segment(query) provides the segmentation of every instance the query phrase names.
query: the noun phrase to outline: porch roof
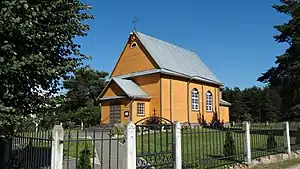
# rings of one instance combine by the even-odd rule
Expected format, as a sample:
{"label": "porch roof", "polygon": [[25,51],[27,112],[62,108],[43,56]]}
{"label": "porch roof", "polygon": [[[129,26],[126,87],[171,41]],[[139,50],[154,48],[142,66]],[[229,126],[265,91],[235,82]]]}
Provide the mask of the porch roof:
{"label": "porch roof", "polygon": [[135,83],[132,80],[124,79],[114,77],[110,79],[110,80],[102,92],[99,96],[99,100],[106,100],[113,99],[126,98],[126,96],[119,96],[103,97],[104,94],[107,89],[113,80],[121,89],[122,89],[127,96],[127,97],[134,98],[143,98],[148,99],[152,98]]}
{"label": "porch roof", "polygon": [[231,106],[231,103],[228,102],[222,99],[220,101],[220,105],[223,106]]}

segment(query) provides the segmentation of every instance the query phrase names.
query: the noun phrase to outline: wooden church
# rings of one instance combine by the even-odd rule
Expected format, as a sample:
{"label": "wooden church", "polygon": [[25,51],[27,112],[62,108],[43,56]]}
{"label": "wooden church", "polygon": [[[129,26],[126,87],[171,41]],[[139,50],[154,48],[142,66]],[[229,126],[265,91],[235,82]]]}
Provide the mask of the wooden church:
{"label": "wooden church", "polygon": [[126,123],[130,120],[134,122],[146,117],[153,116],[163,117],[172,121],[196,123],[204,120],[210,122],[217,119],[224,122],[229,122],[229,109],[230,103],[222,99],[222,90],[223,84],[201,60],[196,53],[142,33],[134,31],[130,34],[127,42],[111,74],[111,76],[107,85],[99,97],[101,104],[101,123]]}

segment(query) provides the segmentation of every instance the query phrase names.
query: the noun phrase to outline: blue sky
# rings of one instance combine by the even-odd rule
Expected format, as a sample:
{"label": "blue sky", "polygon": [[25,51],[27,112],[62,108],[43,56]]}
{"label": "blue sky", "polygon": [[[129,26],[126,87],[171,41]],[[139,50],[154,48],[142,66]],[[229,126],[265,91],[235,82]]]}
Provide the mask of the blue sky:
{"label": "blue sky", "polygon": [[203,62],[213,71],[216,76],[224,82],[225,86],[232,87],[237,86],[243,88],[255,85],[264,85],[256,80],[261,74],[269,68],[274,65],[275,57],[285,51],[286,45],[276,43],[273,38],[277,33],[273,26],[289,20],[285,15],[277,13],[271,6],[272,4],[279,3],[279,0],[257,0],[249,1],[233,0],[229,1],[219,0],[220,1],[188,0],[184,1],[178,0],[153,0],[149,1],[133,0],[129,1],[95,0],[82,0],[87,4],[93,6],[92,13],[95,15],[96,19],[89,21],[91,29],[87,37],[83,38],[77,39],[78,43],[82,44],[82,52],[93,57],[91,61],[85,62],[95,69],[111,72],[122,50],[133,27],[132,20],[135,15],[138,21],[137,26],[137,30],[144,33],[194,51],[198,54]]}

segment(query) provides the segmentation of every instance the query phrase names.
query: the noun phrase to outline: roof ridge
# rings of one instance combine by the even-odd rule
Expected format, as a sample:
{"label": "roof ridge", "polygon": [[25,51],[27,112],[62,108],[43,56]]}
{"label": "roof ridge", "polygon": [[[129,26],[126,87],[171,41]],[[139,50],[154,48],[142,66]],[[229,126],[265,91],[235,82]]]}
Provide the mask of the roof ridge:
{"label": "roof ridge", "polygon": [[160,41],[169,45],[177,47],[187,51],[191,52],[196,55],[197,55],[196,52],[192,51],[194,50],[188,49],[187,49],[176,44],[174,44],[170,42],[162,40],[147,34],[140,32],[136,31],[132,31],[138,35],[139,34],[141,34],[145,36],[149,36],[148,37],[158,41]]}

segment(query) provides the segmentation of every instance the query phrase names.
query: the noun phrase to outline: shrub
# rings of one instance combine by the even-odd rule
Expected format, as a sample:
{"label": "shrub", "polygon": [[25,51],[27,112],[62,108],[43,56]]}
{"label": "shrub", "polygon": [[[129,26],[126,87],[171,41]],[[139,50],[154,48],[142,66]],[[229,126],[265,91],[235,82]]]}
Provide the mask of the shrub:
{"label": "shrub", "polygon": [[277,145],[277,143],[275,139],[275,137],[273,133],[274,132],[270,132],[268,133],[267,144],[267,148],[268,150],[272,149],[276,149]]}
{"label": "shrub", "polygon": [[[144,125],[149,125],[148,128],[150,130],[160,130],[163,126],[160,124],[167,124],[165,123],[164,123],[162,119],[159,117],[151,117],[147,119],[143,124]],[[158,124],[160,125],[157,125]]]}
{"label": "shrub", "polygon": [[300,128],[299,126],[297,130],[296,137],[295,144],[299,145],[300,143]]}
{"label": "shrub", "polygon": [[223,152],[225,157],[232,158],[232,156],[236,154],[236,152],[234,140],[232,134],[232,132],[228,131],[227,133],[226,131],[226,135],[225,142]]}
{"label": "shrub", "polygon": [[113,127],[109,132],[110,137],[111,136],[116,136],[114,135],[120,136],[124,134],[124,130],[123,127],[118,127],[117,126]]}
{"label": "shrub", "polygon": [[91,162],[90,164],[91,153],[87,146],[86,145],[85,149],[83,149],[80,153],[79,162],[78,160],[78,165],[77,169],[91,169]]}

